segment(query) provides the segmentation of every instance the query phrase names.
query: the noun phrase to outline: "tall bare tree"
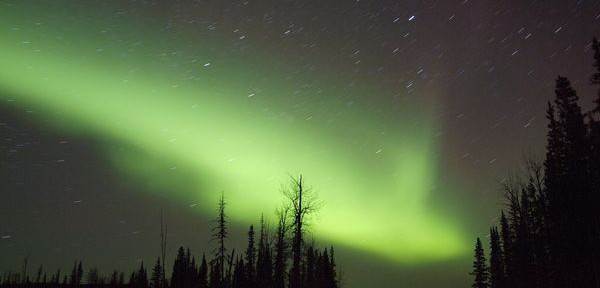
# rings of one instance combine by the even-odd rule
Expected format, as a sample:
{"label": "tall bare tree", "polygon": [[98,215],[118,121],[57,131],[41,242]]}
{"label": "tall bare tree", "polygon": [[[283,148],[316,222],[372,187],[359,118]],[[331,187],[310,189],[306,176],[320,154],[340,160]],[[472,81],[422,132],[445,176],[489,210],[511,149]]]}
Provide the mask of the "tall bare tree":
{"label": "tall bare tree", "polygon": [[289,288],[303,288],[301,271],[302,267],[303,241],[303,237],[306,227],[306,221],[308,217],[318,211],[321,205],[313,191],[305,186],[303,181],[302,174],[298,178],[292,177],[291,178],[289,187],[283,189],[283,194],[287,205],[292,213],[293,220],[292,229],[292,265],[289,277]]}

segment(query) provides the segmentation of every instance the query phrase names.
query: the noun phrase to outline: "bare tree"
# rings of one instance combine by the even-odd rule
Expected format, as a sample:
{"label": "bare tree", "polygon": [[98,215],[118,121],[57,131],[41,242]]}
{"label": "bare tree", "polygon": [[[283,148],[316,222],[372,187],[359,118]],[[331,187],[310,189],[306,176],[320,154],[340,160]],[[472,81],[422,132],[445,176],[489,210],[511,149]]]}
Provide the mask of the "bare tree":
{"label": "bare tree", "polygon": [[283,193],[286,203],[285,205],[288,206],[292,214],[293,219],[292,230],[292,266],[290,271],[289,288],[302,288],[301,266],[302,262],[303,234],[306,228],[305,222],[309,216],[317,212],[321,205],[313,191],[304,185],[302,175],[297,178],[291,177],[290,183],[289,187],[283,189],[282,193]]}

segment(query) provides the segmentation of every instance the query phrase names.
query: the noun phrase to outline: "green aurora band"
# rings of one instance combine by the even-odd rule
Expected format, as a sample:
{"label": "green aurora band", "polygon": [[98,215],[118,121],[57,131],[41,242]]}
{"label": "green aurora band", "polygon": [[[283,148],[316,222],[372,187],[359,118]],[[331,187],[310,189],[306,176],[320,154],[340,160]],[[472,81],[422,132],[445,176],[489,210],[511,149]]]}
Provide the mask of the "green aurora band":
{"label": "green aurora band", "polygon": [[[219,53],[226,40],[208,35],[195,35],[184,31],[175,36],[150,24],[144,25],[124,17],[116,19],[106,6],[90,10],[83,20],[67,16],[85,12],[61,8],[57,3],[33,9],[26,4],[12,4],[0,8],[0,90],[10,105],[33,111],[32,115],[52,128],[72,135],[91,136],[99,140],[107,156],[117,169],[165,198],[198,203],[199,210],[205,215],[212,215],[216,196],[223,190],[230,203],[229,213],[234,223],[245,224],[253,222],[261,212],[272,211],[281,204],[280,186],[291,175],[303,173],[324,204],[312,229],[318,238],[384,257],[399,263],[420,263],[464,256],[470,247],[458,222],[430,208],[428,199],[437,180],[433,111],[424,104],[412,103],[399,112],[388,109],[373,110],[360,96],[366,93],[389,94],[367,85],[347,88],[339,77],[319,74],[290,77],[294,72],[286,61],[249,47],[242,52]],[[314,83],[299,90],[299,83]]]}

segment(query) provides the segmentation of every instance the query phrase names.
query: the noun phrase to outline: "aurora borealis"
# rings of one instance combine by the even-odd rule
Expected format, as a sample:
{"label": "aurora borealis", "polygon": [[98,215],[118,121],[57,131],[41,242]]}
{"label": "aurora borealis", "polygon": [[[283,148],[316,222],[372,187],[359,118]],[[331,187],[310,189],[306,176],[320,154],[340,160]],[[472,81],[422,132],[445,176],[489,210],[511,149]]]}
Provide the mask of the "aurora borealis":
{"label": "aurora borealis", "polygon": [[[391,257],[399,261],[416,261],[429,258],[436,259],[459,255],[466,247],[456,223],[425,212],[425,200],[436,170],[432,155],[435,151],[426,111],[412,115],[420,120],[419,127],[386,127],[381,115],[368,115],[360,107],[344,109],[336,120],[345,124],[321,128],[318,122],[326,121],[330,110],[319,113],[318,106],[323,105],[336,109],[345,104],[327,100],[317,105],[307,103],[306,112],[296,112],[285,122],[269,120],[273,112],[263,112],[255,102],[275,100],[286,84],[259,86],[262,92],[252,94],[253,73],[261,74],[260,67],[236,59],[222,60],[211,55],[195,55],[200,61],[179,64],[179,59],[162,60],[176,67],[170,70],[164,62],[150,65],[160,50],[152,46],[132,53],[133,61],[118,58],[118,51],[91,49],[83,47],[65,47],[44,38],[56,38],[46,31],[24,26],[17,31],[20,37],[37,38],[40,43],[27,43],[23,38],[3,43],[16,43],[18,47],[2,46],[6,59],[2,65],[10,75],[2,74],[2,85],[16,101],[48,115],[53,123],[76,134],[85,131],[94,135],[128,143],[159,159],[139,159],[124,152],[106,150],[108,158],[114,159],[116,167],[162,189],[176,185],[170,178],[155,174],[168,172],[167,168],[182,166],[199,179],[207,179],[201,185],[197,179],[177,189],[183,197],[205,203],[209,213],[219,191],[226,191],[232,205],[230,213],[233,221],[245,222],[245,218],[260,214],[262,209],[273,211],[280,201],[278,188],[286,179],[288,173],[304,173],[318,189],[323,201],[332,208],[324,207],[315,231],[319,235],[335,240],[348,239],[346,245],[381,253],[374,239],[400,247]],[[389,216],[398,220],[393,232],[387,232],[373,223],[385,221]],[[88,46],[103,47],[110,43],[81,37]],[[189,65],[192,72],[197,78],[186,78],[186,71],[178,67]],[[79,51],[73,58],[59,53],[71,49]],[[350,229],[338,227],[344,220],[355,224]],[[276,76],[269,80],[279,84],[286,81]],[[246,71],[246,67],[256,67],[260,71]],[[362,216],[363,212],[372,214],[367,220]],[[376,191],[388,191],[375,198]],[[332,88],[329,93],[344,93]],[[165,167],[164,172],[153,167]]]}
{"label": "aurora borealis", "polygon": [[[481,56],[487,67],[450,69],[465,63],[443,62],[441,55],[457,52],[435,41],[422,43],[416,37],[441,37],[439,33],[419,25],[437,15],[434,4],[415,2],[386,6],[382,4],[329,4],[278,2],[142,1],[11,1],[0,3],[0,89],[3,108],[22,111],[39,126],[61,135],[91,139],[99,145],[98,155],[125,179],[147,194],[183,207],[193,203],[197,217],[212,218],[217,197],[223,190],[229,201],[229,214],[234,225],[246,226],[255,222],[261,213],[271,214],[281,202],[280,187],[290,176],[302,173],[324,203],[311,228],[315,239],[384,259],[392,264],[407,267],[445,263],[469,257],[472,231],[489,220],[468,221],[470,207],[495,207],[498,195],[489,192],[485,205],[462,198],[503,175],[468,167],[458,172],[448,168],[466,167],[455,159],[481,157],[475,162],[510,166],[518,156],[502,157],[513,150],[519,154],[519,144],[490,153],[469,131],[482,131],[477,122],[494,124],[513,121],[519,127],[538,116],[543,109],[514,113],[504,106],[501,114],[484,118],[492,108],[481,108],[475,94],[499,85],[493,76],[480,76],[479,86],[465,88],[473,113],[451,100],[460,84],[448,84],[466,71],[500,70],[508,75],[510,69]],[[387,24],[372,25],[373,35],[351,31],[353,9],[374,11]],[[448,143],[449,130],[459,126],[477,151]],[[525,145],[538,142],[544,131],[539,129],[529,138],[527,132],[510,132]],[[458,2],[443,20],[454,19],[467,4]],[[386,56],[371,54],[366,41],[387,52]],[[398,57],[407,64],[387,67],[387,57]],[[463,125],[455,123],[465,116],[485,120]],[[341,19],[345,26],[338,27],[332,24]],[[338,36],[337,29],[348,33]],[[381,40],[389,35],[395,40]]]}

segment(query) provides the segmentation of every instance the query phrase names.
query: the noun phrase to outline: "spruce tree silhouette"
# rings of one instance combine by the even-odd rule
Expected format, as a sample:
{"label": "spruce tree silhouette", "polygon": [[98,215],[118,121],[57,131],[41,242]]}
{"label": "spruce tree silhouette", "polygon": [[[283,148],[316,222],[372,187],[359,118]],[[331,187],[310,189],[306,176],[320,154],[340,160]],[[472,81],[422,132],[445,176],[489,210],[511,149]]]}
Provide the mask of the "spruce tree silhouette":
{"label": "spruce tree silhouette", "polygon": [[163,282],[163,277],[162,272],[163,270],[160,257],[158,257],[156,262],[152,270],[152,273],[150,283],[150,287],[155,288],[159,288],[163,287],[162,280]]}
{"label": "spruce tree silhouette", "polygon": [[258,247],[257,263],[256,272],[256,287],[265,288],[272,288],[273,282],[272,280],[273,276],[272,251],[268,233],[268,229],[265,224],[264,215],[261,215],[260,231],[260,235]]}
{"label": "spruce tree silhouette", "polygon": [[[590,159],[590,183],[592,192],[589,199],[590,203],[600,203],[600,44],[596,38],[594,38],[592,47],[594,52],[594,58],[593,67],[596,69],[591,78],[591,84],[597,86],[597,95],[595,101],[595,107],[588,115],[591,152]],[[591,239],[600,240],[600,213],[593,213],[590,225],[592,231],[589,233],[592,234]],[[591,266],[593,282],[598,287],[600,287],[600,264],[597,260],[590,263]],[[590,255],[590,259],[600,259],[600,247],[596,244],[591,244]]]}
{"label": "spruce tree silhouette", "polygon": [[485,257],[483,247],[479,237],[477,238],[474,253],[473,271],[470,274],[474,276],[474,280],[472,286],[474,288],[488,288],[488,270]]}
{"label": "spruce tree silhouette", "polygon": [[255,235],[253,225],[250,225],[248,233],[248,246],[246,250],[245,257],[246,261],[245,276],[245,283],[247,288],[255,288],[255,268],[256,258],[255,239]]}
{"label": "spruce tree silhouette", "polygon": [[[592,43],[592,48],[594,53],[593,58],[594,58],[593,63],[593,67],[594,67],[596,71],[592,74],[590,84],[600,86],[600,42],[594,36]],[[593,110],[593,112],[600,112],[600,88],[597,93],[597,97],[595,101],[596,106]]]}
{"label": "spruce tree silhouette", "polygon": [[203,253],[201,264],[199,268],[199,274],[198,287],[201,288],[208,288],[208,267],[205,255]]}
{"label": "spruce tree silhouette", "polygon": [[[217,211],[219,212],[216,221],[216,225],[212,228],[213,232],[213,240],[218,243],[215,253],[214,258],[211,262],[211,288],[226,288],[226,280],[225,267],[227,259],[227,250],[225,246],[225,242],[228,236],[228,224],[227,217],[225,213],[226,203],[223,192],[219,199]],[[214,279],[217,277],[221,279]]]}
{"label": "spruce tree silhouette", "polygon": [[500,231],[502,247],[502,251],[503,253],[502,258],[504,265],[504,280],[502,281],[505,285],[505,287],[509,287],[513,286],[512,281],[514,273],[513,272],[514,270],[512,254],[513,248],[513,237],[511,228],[508,220],[504,213],[503,209],[501,212],[500,223],[501,231]]}
{"label": "spruce tree silhouette", "polygon": [[171,277],[171,287],[184,287],[185,283],[185,272],[187,264],[187,261],[186,257],[184,247],[180,247],[178,250],[177,255],[174,262]]}
{"label": "spruce tree silhouette", "polygon": [[289,245],[286,237],[289,231],[290,226],[288,222],[289,213],[290,209],[289,206],[284,206],[283,208],[277,211],[278,223],[276,234],[275,251],[273,283],[274,288],[285,288],[285,277],[287,268],[287,264]]}
{"label": "spruce tree silhouette", "polygon": [[329,274],[328,285],[329,288],[336,288],[340,285],[338,280],[337,267],[335,259],[334,247],[330,245],[329,253],[329,257],[330,257],[329,261],[330,265],[329,270],[330,270]]}
{"label": "spruce tree silhouette", "polygon": [[568,79],[559,76],[556,82],[556,95],[555,106],[557,111],[556,130],[551,133],[557,138],[547,140],[558,145],[553,153],[555,158],[550,158],[555,162],[547,166],[558,166],[557,175],[552,175],[555,179],[553,185],[547,185],[549,201],[549,219],[552,226],[550,240],[555,277],[552,281],[559,287],[564,287],[568,285],[585,286],[586,270],[583,252],[590,246],[585,242],[589,238],[586,234],[587,226],[586,219],[590,209],[587,195],[589,187],[587,183],[586,139],[586,131],[581,110],[577,102],[578,98]]}
{"label": "spruce tree silhouette", "polygon": [[504,280],[505,282],[505,277],[504,270],[505,272],[504,262],[502,258],[502,250],[500,242],[500,236],[495,226],[490,229],[490,269],[489,273],[490,275],[489,280],[490,288],[505,288]]}
{"label": "spruce tree silhouette", "polygon": [[129,287],[134,288],[146,288],[148,287],[148,283],[147,272],[142,262],[140,265],[139,269],[135,272],[133,272],[130,278],[129,285]]}

